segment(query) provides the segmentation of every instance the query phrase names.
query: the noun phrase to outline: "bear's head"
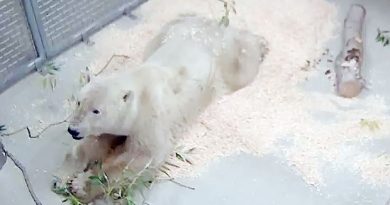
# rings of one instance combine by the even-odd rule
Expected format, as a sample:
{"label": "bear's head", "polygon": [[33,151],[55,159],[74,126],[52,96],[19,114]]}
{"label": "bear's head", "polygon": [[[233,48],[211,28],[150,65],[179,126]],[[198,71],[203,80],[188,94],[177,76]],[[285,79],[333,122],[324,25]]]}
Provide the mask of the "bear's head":
{"label": "bear's head", "polygon": [[77,104],[74,112],[69,121],[70,123],[68,129],[69,134],[71,134],[74,139],[79,140],[90,135],[98,136],[103,134],[107,134],[123,136],[128,136],[137,115],[137,103],[134,96],[135,95],[133,90],[128,88],[124,88],[123,84],[115,83],[116,79],[108,78],[101,79],[97,79],[84,86],[79,93]]}

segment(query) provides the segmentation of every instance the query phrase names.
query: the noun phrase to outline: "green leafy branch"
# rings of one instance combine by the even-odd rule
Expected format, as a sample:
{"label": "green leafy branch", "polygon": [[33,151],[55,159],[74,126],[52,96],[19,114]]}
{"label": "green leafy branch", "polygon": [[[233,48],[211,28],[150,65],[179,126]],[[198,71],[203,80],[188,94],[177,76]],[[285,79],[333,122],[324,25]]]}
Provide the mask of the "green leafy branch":
{"label": "green leafy branch", "polygon": [[64,197],[64,200],[62,200],[63,203],[69,201],[71,205],[86,205],[79,200],[79,199],[70,192],[68,187],[66,186],[63,187],[53,187],[52,190],[55,193]]}
{"label": "green leafy branch", "polygon": [[[178,146],[175,150],[177,150],[173,153],[173,157],[179,160],[180,161],[193,165],[192,161],[189,159],[188,155],[190,155],[195,149],[196,148],[186,149],[182,146]],[[180,168],[178,165],[174,164],[171,162],[166,161],[159,169],[160,173],[161,172],[171,179],[172,179],[169,173],[169,171],[171,171],[170,167]]]}
{"label": "green leafy branch", "polygon": [[44,88],[47,88],[49,84],[51,90],[54,90],[57,84],[56,75],[57,72],[61,69],[52,62],[48,62],[44,67],[45,68],[43,72],[42,70],[41,73],[43,76],[43,78],[42,83]]}
{"label": "green leafy branch", "polygon": [[378,121],[375,120],[361,119],[359,124],[360,124],[361,127],[366,128],[367,128],[372,132],[376,131],[380,129],[380,125]]}
{"label": "green leafy branch", "polygon": [[[89,181],[92,185],[102,189],[105,197],[107,197],[113,201],[124,201],[128,205],[136,205],[135,200],[135,194],[138,192],[142,193],[143,188],[150,188],[155,179],[155,178],[151,171],[149,171],[150,161],[140,172],[136,173],[132,172],[129,170],[125,169],[119,179],[111,182],[107,175],[103,170],[102,163],[100,162],[96,162],[97,174],[89,177]],[[65,198],[63,202],[69,201],[73,205],[85,205],[75,196],[69,191],[69,187],[64,187],[53,188],[53,192],[62,196]]]}
{"label": "green leafy branch", "polygon": [[[89,169],[94,170],[97,174],[89,177],[89,181],[91,185],[101,189],[103,192],[105,197],[115,202],[124,202],[128,205],[136,205],[135,197],[137,193],[140,193],[145,200],[143,191],[146,189],[150,190],[153,184],[158,181],[168,181],[185,188],[192,190],[196,189],[195,188],[182,184],[174,180],[168,173],[170,171],[169,166],[180,168],[177,165],[167,162],[158,169],[169,177],[165,179],[161,178],[161,179],[156,178],[155,170],[150,168],[151,159],[140,172],[135,173],[127,168],[123,170],[122,174],[119,178],[114,180],[110,179],[104,171],[102,162],[96,161],[89,166]],[[70,189],[66,186],[64,187],[58,187],[53,189],[54,192],[65,198],[63,202],[69,201],[73,205],[86,205],[69,191]],[[179,146],[174,153],[174,157],[181,161],[192,165],[192,162],[188,159],[188,155],[192,153],[196,148],[186,149],[182,146]]]}
{"label": "green leafy branch", "polygon": [[106,174],[103,170],[101,163],[99,165],[99,174],[95,176],[90,176],[91,183],[97,186],[99,186],[103,189],[106,196],[115,201],[123,200],[129,205],[135,205],[135,195],[137,191],[142,193],[143,188],[149,188],[155,179],[154,175],[152,173],[149,169],[151,162],[150,160],[143,169],[137,173],[135,173],[127,169],[125,169],[119,179],[111,183]]}
{"label": "green leafy branch", "polygon": [[384,30],[380,30],[378,27],[377,32],[376,41],[382,43],[384,47],[390,44],[390,31]]}

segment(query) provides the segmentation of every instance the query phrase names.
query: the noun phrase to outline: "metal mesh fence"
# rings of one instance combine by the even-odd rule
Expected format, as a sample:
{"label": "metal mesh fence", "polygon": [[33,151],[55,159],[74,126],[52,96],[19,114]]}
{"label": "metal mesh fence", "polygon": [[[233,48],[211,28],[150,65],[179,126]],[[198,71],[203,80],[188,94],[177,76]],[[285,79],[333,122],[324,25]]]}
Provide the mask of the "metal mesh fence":
{"label": "metal mesh fence", "polygon": [[145,1],[146,0],[0,0],[0,92],[22,77],[26,75],[36,67],[42,65],[45,59],[49,59],[79,41],[86,38],[93,32],[118,17],[126,11],[129,11]]}
{"label": "metal mesh fence", "polygon": [[128,6],[131,3],[136,1],[132,0],[37,0],[38,17],[42,25],[44,45],[45,45],[48,55],[53,56],[74,42],[80,40],[85,33],[89,30],[99,26],[103,22],[110,20],[113,15],[117,15],[123,13],[124,7]]}
{"label": "metal mesh fence", "polygon": [[0,0],[0,87],[6,84],[13,78],[13,74],[15,70],[35,59],[37,56],[29,27],[23,6],[20,0]]}

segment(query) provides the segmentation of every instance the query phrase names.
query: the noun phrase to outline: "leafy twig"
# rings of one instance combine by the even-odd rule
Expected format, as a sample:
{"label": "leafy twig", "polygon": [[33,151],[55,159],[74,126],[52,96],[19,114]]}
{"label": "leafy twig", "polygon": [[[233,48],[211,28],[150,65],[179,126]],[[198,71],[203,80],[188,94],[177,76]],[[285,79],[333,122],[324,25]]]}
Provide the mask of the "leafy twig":
{"label": "leafy twig", "polygon": [[81,73],[79,81],[80,87],[84,86],[85,85],[90,82],[91,78],[91,74],[89,69],[90,68],[86,67],[85,71],[81,71]]}
{"label": "leafy twig", "polygon": [[233,0],[217,0],[223,3],[224,9],[224,14],[221,18],[219,24],[221,25],[225,25],[223,26],[228,27],[230,22],[229,17],[231,11],[235,14],[237,13],[235,7],[235,1]]}
{"label": "leafy twig", "polygon": [[361,127],[365,127],[367,128],[372,132],[376,131],[376,130],[380,129],[380,125],[379,122],[378,122],[375,120],[361,119],[360,121],[360,125]]}
{"label": "leafy twig", "polygon": [[[148,204],[140,186],[140,185],[149,189],[151,188],[156,181],[168,181],[186,189],[195,190],[195,188],[186,185],[178,182],[167,174],[168,178],[166,179],[155,179],[153,175],[148,175],[148,172],[151,161],[149,161],[142,170],[135,174],[132,173],[125,170],[123,172],[120,179],[111,183],[109,178],[103,170],[102,163],[100,162],[96,162],[95,165],[97,165],[98,170],[98,174],[89,177],[91,184],[96,186],[101,187],[104,192],[105,197],[108,197],[112,200],[125,200],[128,205],[136,205],[134,199],[134,195],[135,191],[139,191],[143,199],[142,205]],[[70,201],[74,205],[84,205],[74,196],[69,192],[67,187],[53,189],[54,192],[60,195],[64,196],[66,201]]]}
{"label": "leafy twig", "polygon": [[124,170],[119,180],[115,181],[116,182],[111,182],[107,175],[103,170],[102,163],[98,162],[96,163],[98,170],[98,174],[89,177],[90,182],[94,185],[102,188],[105,196],[113,200],[125,200],[128,205],[135,205],[134,199],[134,195],[135,191],[140,191],[142,195],[142,190],[138,190],[140,185],[147,187],[151,185],[154,180],[154,176],[147,176],[147,171],[152,161],[151,159],[144,167],[144,168],[135,174],[127,171],[129,170]]}
{"label": "leafy twig", "polygon": [[62,202],[70,201],[71,205],[84,205],[79,199],[70,192],[68,187],[67,186],[63,187],[57,187],[55,184],[52,188],[52,191],[57,194],[62,196],[65,198]]}
{"label": "leafy twig", "polygon": [[384,30],[380,30],[378,27],[377,32],[376,41],[382,43],[384,47],[390,44],[390,34],[389,36],[390,31]]}
{"label": "leafy twig", "polygon": [[177,165],[167,161],[168,162],[165,162],[166,165],[177,168],[179,168],[181,167]]}
{"label": "leafy twig", "polygon": [[192,165],[193,164],[187,157],[188,154],[192,153],[195,149],[196,148],[187,149],[189,150],[184,150],[184,148],[180,147],[178,147],[176,152],[175,153],[175,157],[181,161],[185,162]]}
{"label": "leafy twig", "polygon": [[170,171],[169,170],[169,169],[164,168],[166,169],[161,168],[158,170],[167,176],[167,177],[171,177],[166,170]]}
{"label": "leafy twig", "polygon": [[48,82],[52,90],[54,90],[57,84],[57,81],[55,75],[61,69],[52,62],[48,62],[41,71],[40,69],[39,71],[43,77],[43,81],[42,81],[44,89],[45,87],[46,89]]}

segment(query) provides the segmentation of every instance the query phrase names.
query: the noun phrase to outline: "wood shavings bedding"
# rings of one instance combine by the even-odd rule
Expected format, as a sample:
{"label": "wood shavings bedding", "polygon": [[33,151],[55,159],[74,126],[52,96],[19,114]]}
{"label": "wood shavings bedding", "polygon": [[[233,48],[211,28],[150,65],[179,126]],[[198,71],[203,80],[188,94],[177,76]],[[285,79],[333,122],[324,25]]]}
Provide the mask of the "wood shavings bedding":
{"label": "wood shavings bedding", "polygon": [[[350,169],[362,175],[362,179],[373,184],[389,184],[390,180],[389,154],[379,157],[360,148],[368,141],[389,138],[390,122],[386,114],[388,108],[382,98],[374,96],[358,99],[341,99],[330,93],[324,94],[304,91],[299,85],[309,77],[321,74],[318,70],[303,71],[301,68],[307,65],[307,60],[317,59],[325,49],[324,44],[332,37],[335,26],[336,8],[325,0],[279,0],[275,1],[261,0],[236,1],[237,15],[231,16],[231,25],[249,30],[264,37],[269,41],[270,51],[255,82],[250,86],[230,96],[227,96],[211,105],[199,119],[198,123],[192,126],[179,144],[189,148],[197,148],[190,157],[194,165],[175,161],[181,168],[170,170],[173,177],[188,176],[196,176],[207,167],[209,163],[221,157],[243,152],[260,156],[272,153],[284,158],[300,174],[307,183],[317,186],[325,183],[322,173],[324,166],[330,163],[337,167]],[[95,45],[100,52],[96,61],[91,64],[90,69],[97,71],[112,54],[126,54],[131,58],[123,67],[140,64],[145,44],[158,32],[162,25],[183,13],[195,13],[218,20],[223,14],[223,8],[220,2],[215,0],[185,0],[175,1],[173,5],[171,0],[153,0],[143,5],[136,13],[143,21],[128,30],[121,30],[113,26],[109,36],[96,35],[105,43]],[[359,125],[360,118],[377,120],[381,123],[380,130],[373,132]],[[314,112],[329,115],[330,120],[325,123],[315,117]],[[114,53],[106,52],[108,47]],[[350,145],[354,148],[349,150]]]}

